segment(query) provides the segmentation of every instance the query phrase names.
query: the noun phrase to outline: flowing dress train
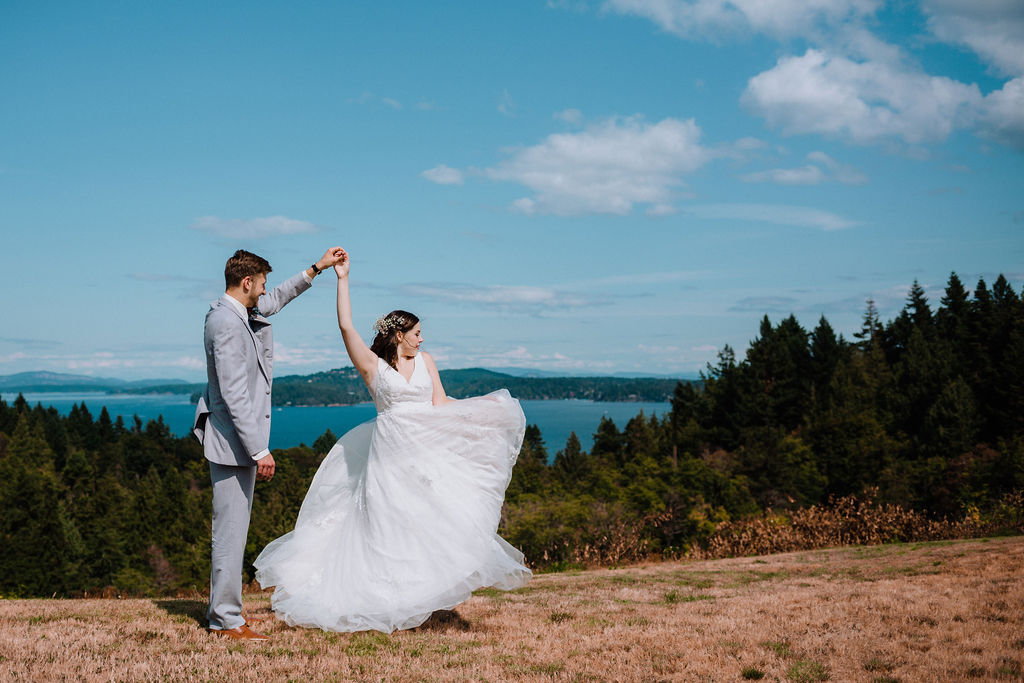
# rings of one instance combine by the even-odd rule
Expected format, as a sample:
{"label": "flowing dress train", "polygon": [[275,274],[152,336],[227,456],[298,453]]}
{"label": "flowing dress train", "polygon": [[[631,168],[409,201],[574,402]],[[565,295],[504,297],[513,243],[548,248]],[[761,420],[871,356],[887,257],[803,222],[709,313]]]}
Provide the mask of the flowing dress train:
{"label": "flowing dress train", "polygon": [[518,401],[504,389],[487,395],[434,406],[431,402],[432,381],[418,353],[409,381],[381,359],[371,389],[378,417],[347,432],[324,458],[302,504],[294,530],[271,542],[255,561],[257,581],[265,588],[276,586],[271,605],[277,616],[293,626],[315,627],[332,631],[376,630],[386,632],[419,626],[436,610],[450,609],[469,598],[474,589],[488,585],[507,590],[522,586],[532,577],[521,553],[496,534],[505,491],[524,436],[525,419]]}

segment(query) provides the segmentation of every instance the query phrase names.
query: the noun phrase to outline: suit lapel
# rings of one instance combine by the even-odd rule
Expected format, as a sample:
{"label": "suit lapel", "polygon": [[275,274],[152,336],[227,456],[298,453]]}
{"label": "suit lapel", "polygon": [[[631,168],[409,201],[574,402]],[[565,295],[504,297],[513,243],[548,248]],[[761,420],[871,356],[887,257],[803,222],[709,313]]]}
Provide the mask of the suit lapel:
{"label": "suit lapel", "polygon": [[249,319],[240,315],[237,309],[229,303],[222,301],[217,301],[221,306],[225,306],[229,308],[241,322],[248,334],[254,346],[258,364],[261,372],[269,384],[270,378],[268,373],[264,365],[263,350],[261,340],[255,333],[252,324],[259,325],[270,325],[269,321],[261,316],[254,317],[251,324]]}

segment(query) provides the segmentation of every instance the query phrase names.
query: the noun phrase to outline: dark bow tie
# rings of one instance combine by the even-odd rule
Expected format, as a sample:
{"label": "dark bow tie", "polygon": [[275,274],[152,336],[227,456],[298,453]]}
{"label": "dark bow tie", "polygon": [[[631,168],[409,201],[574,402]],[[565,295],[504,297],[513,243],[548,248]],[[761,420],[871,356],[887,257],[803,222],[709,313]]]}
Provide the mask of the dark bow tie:
{"label": "dark bow tie", "polygon": [[254,306],[253,308],[249,309],[248,316],[250,319],[263,316],[262,315],[258,308]]}

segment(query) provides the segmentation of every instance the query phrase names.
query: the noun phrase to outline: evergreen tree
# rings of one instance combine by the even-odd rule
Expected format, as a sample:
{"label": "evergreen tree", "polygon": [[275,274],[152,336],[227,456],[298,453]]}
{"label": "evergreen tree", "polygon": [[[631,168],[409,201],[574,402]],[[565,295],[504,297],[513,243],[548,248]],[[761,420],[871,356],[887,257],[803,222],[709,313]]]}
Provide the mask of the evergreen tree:
{"label": "evergreen tree", "polygon": [[861,330],[853,335],[859,340],[860,348],[866,348],[880,343],[880,341],[883,329],[875,302],[871,297],[866,302],[866,309],[862,319]]}
{"label": "evergreen tree", "polygon": [[101,447],[106,446],[115,442],[117,438],[117,433],[106,406],[103,406],[95,426],[98,442]]}
{"label": "evergreen tree", "polygon": [[606,416],[601,418],[597,431],[593,434],[594,444],[591,453],[592,457],[603,459],[612,463],[620,463],[624,462],[625,437],[618,429],[613,420]]}
{"label": "evergreen tree", "polygon": [[623,457],[619,463],[623,465],[642,458],[650,458],[655,456],[658,452],[657,430],[653,428],[642,411],[629,420],[626,425],[623,434],[624,446],[622,450]]}
{"label": "evergreen tree", "polygon": [[843,343],[837,337],[832,327],[823,315],[810,337],[810,358],[809,369],[814,402],[818,405],[823,406],[828,405],[830,398],[830,386],[837,367],[844,355]]}
{"label": "evergreen tree", "polygon": [[524,436],[524,446],[535,459],[547,465],[549,459],[548,452],[539,427],[535,424],[528,424],[525,429]]}
{"label": "evergreen tree", "polygon": [[[939,333],[948,340],[966,341],[970,306],[968,294],[957,274],[953,271],[948,280],[944,295],[941,300],[941,306],[936,315]],[[957,358],[962,361],[966,356],[965,350],[958,346]]]}
{"label": "evergreen tree", "polygon": [[992,286],[992,301],[991,320],[988,329],[989,340],[988,344],[991,361],[998,375],[987,389],[986,394],[989,400],[986,406],[989,428],[988,435],[1005,435],[1019,430],[1024,421],[1024,398],[1019,389],[1024,383],[1024,305],[1001,273]]}
{"label": "evergreen tree", "polygon": [[14,430],[5,457],[0,460],[0,537],[5,547],[0,555],[0,594],[29,596],[67,591],[79,578],[79,564],[82,553],[81,538],[61,503],[61,485],[53,469],[53,456],[39,423],[30,428],[27,413],[22,413]]}
{"label": "evergreen tree", "polygon": [[327,454],[333,447],[337,443],[338,439],[331,429],[328,428],[323,434],[314,441],[312,448],[317,455],[323,456]]}
{"label": "evergreen tree", "polygon": [[816,412],[808,425],[808,440],[814,451],[826,480],[826,494],[841,496],[860,493],[864,487],[876,484],[878,474],[892,458],[901,458],[905,449],[899,440],[890,435],[884,397],[892,392],[892,376],[879,345],[875,344],[864,348],[856,348],[849,357],[838,365],[829,389],[830,403]]}
{"label": "evergreen tree", "polygon": [[926,333],[930,332],[932,321],[932,314],[924,289],[920,286],[919,282],[915,279],[908,294],[907,310],[912,324]]}
{"label": "evergreen tree", "polygon": [[523,444],[519,453],[506,494],[506,500],[515,501],[527,494],[540,494],[546,491],[550,486],[549,468],[547,462],[548,456],[538,425],[532,424],[526,426]]}
{"label": "evergreen tree", "polygon": [[565,448],[556,453],[553,467],[556,474],[561,483],[569,490],[575,489],[579,483],[589,474],[588,459],[586,453],[582,449],[579,439],[574,432],[570,432]]}
{"label": "evergreen tree", "polygon": [[742,414],[741,421],[744,425],[758,426],[778,425],[786,430],[793,430],[801,423],[810,408],[811,388],[811,360],[807,334],[791,314],[773,329],[767,317],[762,320],[760,337],[753,341],[748,351],[742,374],[747,378],[745,400],[741,405]]}
{"label": "evergreen tree", "polygon": [[727,343],[717,355],[717,363],[714,367],[709,363],[705,371],[700,374],[704,385],[704,393],[710,408],[707,415],[707,423],[703,425],[708,431],[711,441],[727,449],[734,449],[740,444],[743,425],[740,414],[740,405],[742,398],[741,378],[733,349]]}
{"label": "evergreen tree", "polygon": [[913,328],[905,350],[894,369],[895,380],[894,391],[889,397],[898,428],[915,438],[918,445],[922,445],[925,438],[922,433],[925,420],[933,404],[945,385],[952,379],[953,368],[952,355],[944,339],[928,339],[920,329]]}
{"label": "evergreen tree", "polygon": [[935,401],[930,408],[923,427],[922,441],[925,449],[929,454],[950,458],[967,453],[975,445],[980,423],[980,418],[973,393],[963,378],[958,376],[948,381]]}

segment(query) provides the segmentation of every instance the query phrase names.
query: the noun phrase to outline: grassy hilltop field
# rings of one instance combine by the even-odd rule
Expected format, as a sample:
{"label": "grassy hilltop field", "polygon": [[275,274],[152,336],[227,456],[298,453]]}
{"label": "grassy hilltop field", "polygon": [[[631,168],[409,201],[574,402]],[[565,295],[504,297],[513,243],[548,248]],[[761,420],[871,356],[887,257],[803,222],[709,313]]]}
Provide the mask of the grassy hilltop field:
{"label": "grassy hilltop field", "polygon": [[[847,681],[1024,680],[1024,537],[854,547],[710,561],[656,563],[631,567],[538,575],[527,587],[510,593],[485,588],[452,613],[438,614],[420,629],[387,635],[376,633],[341,634],[292,628],[273,620],[258,626],[273,639],[267,643],[238,643],[209,636],[203,628],[203,596],[175,599],[3,600],[0,604],[0,676],[4,680],[480,681]],[[254,592],[245,597],[249,615],[268,616],[270,594]]]}

